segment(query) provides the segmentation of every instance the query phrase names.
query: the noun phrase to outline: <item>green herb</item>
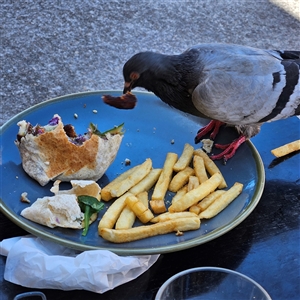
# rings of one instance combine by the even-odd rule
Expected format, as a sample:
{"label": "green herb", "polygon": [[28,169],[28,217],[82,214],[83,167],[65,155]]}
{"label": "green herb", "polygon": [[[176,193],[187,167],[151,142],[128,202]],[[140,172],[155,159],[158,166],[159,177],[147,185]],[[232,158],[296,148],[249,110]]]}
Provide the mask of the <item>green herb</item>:
{"label": "green herb", "polygon": [[97,135],[101,137],[106,137],[104,136],[108,133],[113,134],[111,135],[118,134],[123,135],[124,133],[123,131],[124,123],[118,126],[116,126],[102,133],[102,132],[97,129],[97,125],[90,123],[89,127],[92,133]]}
{"label": "green herb", "polygon": [[91,214],[97,213],[104,208],[104,204],[96,198],[91,196],[83,195],[77,197],[78,199],[79,205],[81,209],[82,212],[84,212],[84,228],[82,234],[84,236],[86,235],[88,231],[90,218],[93,215]]}

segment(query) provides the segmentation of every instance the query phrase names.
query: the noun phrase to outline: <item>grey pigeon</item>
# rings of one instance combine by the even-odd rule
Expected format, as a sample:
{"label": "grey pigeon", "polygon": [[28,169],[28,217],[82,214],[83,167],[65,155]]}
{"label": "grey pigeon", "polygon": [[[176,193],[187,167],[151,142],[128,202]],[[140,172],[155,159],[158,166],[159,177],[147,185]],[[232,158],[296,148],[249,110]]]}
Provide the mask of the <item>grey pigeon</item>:
{"label": "grey pigeon", "polygon": [[283,119],[300,114],[300,82],[299,77],[300,51],[288,51],[266,50],[231,44],[210,43],[197,45],[178,55],[167,55],[151,52],[142,52],[135,55],[128,60],[123,67],[124,85],[124,93],[129,92],[136,87],[142,87],[152,92],[163,101],[173,107],[182,111],[196,116],[208,118],[212,120],[207,126],[198,131],[195,140],[196,144],[209,130],[213,130],[212,139],[217,133],[219,127],[223,124],[235,126],[240,134],[239,138],[228,145],[224,146],[225,150],[220,154],[211,157],[215,159],[224,158],[225,161],[233,156],[239,145],[259,132],[263,123]]}

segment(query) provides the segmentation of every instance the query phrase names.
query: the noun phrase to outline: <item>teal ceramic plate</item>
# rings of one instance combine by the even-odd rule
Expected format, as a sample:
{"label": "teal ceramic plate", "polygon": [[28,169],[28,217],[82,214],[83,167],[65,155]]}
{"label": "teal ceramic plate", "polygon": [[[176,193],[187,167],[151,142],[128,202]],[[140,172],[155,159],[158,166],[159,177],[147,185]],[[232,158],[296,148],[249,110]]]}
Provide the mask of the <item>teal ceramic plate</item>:
{"label": "teal ceramic plate", "polygon": [[[80,230],[57,228],[52,229],[32,222],[20,216],[20,212],[29,205],[20,201],[20,195],[24,192],[28,192],[28,198],[33,202],[39,197],[52,194],[50,190],[52,183],[42,187],[23,171],[18,150],[14,143],[18,129],[17,122],[24,119],[34,124],[38,123],[43,125],[47,123],[55,113],[59,114],[65,124],[70,123],[74,125],[77,133],[84,133],[90,122],[97,124],[100,132],[125,122],[125,135],[116,159],[104,175],[98,182],[102,187],[121,173],[131,167],[144,162],[146,158],[152,158],[153,168],[162,168],[167,152],[174,152],[180,155],[186,142],[194,145],[194,137],[199,128],[205,125],[207,121],[184,114],[166,105],[151,93],[139,92],[135,93],[138,99],[136,108],[132,110],[119,110],[104,104],[101,98],[102,94],[121,95],[121,91],[99,91],[68,95],[46,101],[32,107],[17,115],[1,127],[1,147],[2,157],[1,166],[2,178],[1,201],[1,211],[16,224],[32,234],[78,250],[101,249],[110,250],[121,255],[130,255],[164,253],[177,251],[196,246],[214,239],[226,233],[242,222],[253,210],[259,201],[263,191],[265,181],[263,164],[257,151],[251,142],[244,143],[238,150],[235,156],[224,166],[221,161],[216,162],[227,181],[229,187],[238,181],[245,185],[242,194],[223,211],[213,219],[202,222],[199,230],[186,232],[181,237],[172,233],[123,244],[113,244],[104,240],[98,236],[97,230],[98,220],[90,226],[88,235],[83,237]],[[227,143],[237,136],[235,130],[224,127],[221,131],[216,142]],[[132,166],[125,166],[125,159],[130,159]],[[168,193],[166,199],[167,204],[171,199],[172,194]],[[70,188],[69,183],[63,183],[62,188]],[[99,213],[98,219],[104,214],[105,210]],[[77,119],[73,118],[75,113],[79,115]],[[109,201],[106,206],[110,205]]]}

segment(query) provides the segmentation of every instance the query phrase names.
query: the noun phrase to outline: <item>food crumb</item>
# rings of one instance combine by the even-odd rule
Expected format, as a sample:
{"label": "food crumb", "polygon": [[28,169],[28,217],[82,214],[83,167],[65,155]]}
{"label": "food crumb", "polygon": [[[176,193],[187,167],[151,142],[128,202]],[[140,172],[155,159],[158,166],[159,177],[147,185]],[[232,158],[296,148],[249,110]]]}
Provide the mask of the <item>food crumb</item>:
{"label": "food crumb", "polygon": [[78,116],[75,112],[74,114],[74,118],[77,119],[78,117]]}
{"label": "food crumb", "polygon": [[183,234],[183,232],[182,232],[178,230],[177,229],[176,236],[182,236]]}
{"label": "food crumb", "polygon": [[130,159],[126,158],[125,161],[125,166],[129,166],[131,163]]}
{"label": "food crumb", "polygon": [[27,193],[25,192],[24,191],[21,195],[20,200],[21,202],[26,203],[30,203],[30,201],[27,197]]}
{"label": "food crumb", "polygon": [[207,139],[202,139],[201,141],[203,145],[202,144],[202,149],[207,153],[211,153],[214,142],[213,140]]}
{"label": "food crumb", "polygon": [[171,141],[171,144],[174,144],[175,142],[175,140],[173,138]]}
{"label": "food crumb", "polygon": [[96,114],[97,114],[97,110],[93,110],[93,113]]}
{"label": "food crumb", "polygon": [[83,108],[86,108],[86,104],[83,104]]}

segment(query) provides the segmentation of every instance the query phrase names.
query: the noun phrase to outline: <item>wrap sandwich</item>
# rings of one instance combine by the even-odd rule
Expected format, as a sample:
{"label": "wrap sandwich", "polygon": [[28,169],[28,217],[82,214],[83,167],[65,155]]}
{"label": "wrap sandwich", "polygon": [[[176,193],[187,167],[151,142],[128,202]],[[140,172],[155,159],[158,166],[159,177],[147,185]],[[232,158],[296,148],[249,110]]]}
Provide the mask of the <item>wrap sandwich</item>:
{"label": "wrap sandwich", "polygon": [[39,182],[40,185],[44,186],[51,180],[59,180],[63,181],[78,180],[92,180],[96,181],[100,179],[114,160],[119,149],[123,136],[122,128],[124,124],[102,133],[91,123],[87,133],[77,135],[73,126],[69,124],[64,125],[59,115],[55,114],[48,124],[44,126],[38,125],[34,126],[25,120],[18,122],[19,130],[15,143],[19,150],[24,171],[30,176]]}

